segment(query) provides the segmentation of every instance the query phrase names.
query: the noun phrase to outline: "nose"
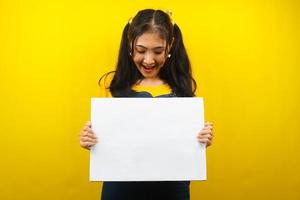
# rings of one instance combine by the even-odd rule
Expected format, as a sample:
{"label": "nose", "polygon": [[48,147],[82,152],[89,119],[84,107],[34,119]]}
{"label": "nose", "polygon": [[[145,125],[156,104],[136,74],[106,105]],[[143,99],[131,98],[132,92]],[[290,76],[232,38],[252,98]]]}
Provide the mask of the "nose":
{"label": "nose", "polygon": [[148,53],[149,54],[146,54],[143,61],[143,65],[151,67],[149,66],[151,66],[155,65],[155,61],[153,57],[153,56]]}

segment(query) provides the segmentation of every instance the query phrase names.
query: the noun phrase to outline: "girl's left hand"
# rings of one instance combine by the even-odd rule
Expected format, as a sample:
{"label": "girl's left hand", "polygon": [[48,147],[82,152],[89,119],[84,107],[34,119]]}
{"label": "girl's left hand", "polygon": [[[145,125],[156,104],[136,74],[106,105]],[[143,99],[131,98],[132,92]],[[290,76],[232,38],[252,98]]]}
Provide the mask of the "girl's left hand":
{"label": "girl's left hand", "polygon": [[210,146],[212,144],[213,134],[213,124],[210,122],[206,122],[204,127],[198,134],[197,138],[199,142],[207,144],[206,145],[206,147]]}

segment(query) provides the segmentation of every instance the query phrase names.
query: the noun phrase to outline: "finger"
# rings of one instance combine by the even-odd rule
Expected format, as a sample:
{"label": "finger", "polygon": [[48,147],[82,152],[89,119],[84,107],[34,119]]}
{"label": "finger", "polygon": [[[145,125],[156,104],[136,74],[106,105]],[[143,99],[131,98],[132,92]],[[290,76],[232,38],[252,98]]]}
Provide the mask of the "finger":
{"label": "finger", "polygon": [[81,135],[80,134],[80,138],[87,138],[95,140],[97,140],[97,136],[93,134],[87,133],[88,132],[84,133]]}
{"label": "finger", "polygon": [[79,141],[84,143],[85,142],[86,142],[94,144],[98,143],[97,142],[96,140],[92,140],[87,138],[83,138],[83,139]]}
{"label": "finger", "polygon": [[89,143],[87,142],[80,142],[80,146],[84,148],[88,149]]}
{"label": "finger", "polygon": [[199,135],[212,134],[212,131],[208,129],[204,129],[202,130],[197,134]]}
{"label": "finger", "polygon": [[96,145],[96,143],[92,142],[88,142],[87,148],[88,147],[89,148]]}
{"label": "finger", "polygon": [[201,143],[207,143],[208,141],[208,139],[199,139],[197,140]]}
{"label": "finger", "polygon": [[204,132],[211,131],[211,129],[206,127],[202,129],[199,133]]}
{"label": "finger", "polygon": [[95,138],[96,138],[96,136],[92,129],[88,128],[84,130],[81,132],[82,137],[83,136],[89,136]]}
{"label": "finger", "polygon": [[91,128],[87,128],[83,131],[87,133],[87,135],[93,135],[95,138],[96,135],[92,129]]}
{"label": "finger", "polygon": [[213,139],[213,137],[209,135],[205,136],[199,137],[196,138],[199,140],[207,140],[212,141]]}
{"label": "finger", "polygon": [[92,132],[87,132],[86,136],[94,139],[97,139],[97,136]]}
{"label": "finger", "polygon": [[88,135],[81,135],[80,137],[80,141],[83,142],[92,142],[97,143],[98,142],[97,137]]}
{"label": "finger", "polygon": [[204,132],[202,132],[198,134],[197,137],[213,137],[213,133],[212,135],[211,132],[206,132],[208,133]]}
{"label": "finger", "polygon": [[211,134],[201,134],[197,136],[197,139],[208,139],[212,140],[213,139],[213,135]]}
{"label": "finger", "polygon": [[81,146],[84,148],[89,149],[93,146],[95,145],[95,144],[88,142],[84,142],[80,143],[80,147]]}
{"label": "finger", "polygon": [[95,135],[92,129],[91,128],[87,128],[87,130],[86,131],[91,134]]}
{"label": "finger", "polygon": [[80,143],[86,144],[93,145],[97,144],[97,141],[91,140],[83,140],[85,141],[80,141]]}
{"label": "finger", "polygon": [[88,137],[89,133],[86,131],[82,131],[80,135],[80,137]]}
{"label": "finger", "polygon": [[212,134],[213,136],[213,128],[203,128],[199,133],[199,134],[208,133]]}
{"label": "finger", "polygon": [[206,146],[212,145],[211,144],[211,140],[207,139],[199,139],[198,141],[201,143],[206,144]]}

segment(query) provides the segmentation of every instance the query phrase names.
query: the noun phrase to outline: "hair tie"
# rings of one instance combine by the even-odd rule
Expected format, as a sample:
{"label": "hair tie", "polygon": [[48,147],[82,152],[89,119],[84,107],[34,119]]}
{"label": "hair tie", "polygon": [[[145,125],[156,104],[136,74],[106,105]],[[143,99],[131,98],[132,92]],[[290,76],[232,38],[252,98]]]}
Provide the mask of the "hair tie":
{"label": "hair tie", "polygon": [[169,17],[171,21],[171,22],[173,25],[173,27],[175,23],[173,19],[172,18],[172,11],[173,10],[169,9],[165,11],[167,12],[166,13]]}
{"label": "hair tie", "polygon": [[128,21],[129,24],[131,24],[133,19],[131,16]]}

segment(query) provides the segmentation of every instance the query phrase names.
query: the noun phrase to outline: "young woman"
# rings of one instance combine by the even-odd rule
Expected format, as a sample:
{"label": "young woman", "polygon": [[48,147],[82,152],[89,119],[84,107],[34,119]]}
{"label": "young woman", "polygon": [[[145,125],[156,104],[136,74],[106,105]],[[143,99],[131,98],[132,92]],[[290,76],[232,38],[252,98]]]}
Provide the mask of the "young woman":
{"label": "young woman", "polygon": [[[160,10],[146,9],[138,12],[136,16],[128,22],[123,31],[122,38],[116,70],[105,74],[99,81],[101,97],[146,97],[150,98],[165,97],[195,97],[196,83],[192,77],[190,64],[183,42],[181,32],[178,26],[171,20],[170,15]],[[102,190],[102,200],[128,200],[161,199],[165,200],[169,199],[180,200],[186,200],[190,198],[189,189],[189,181],[161,181],[159,182],[104,182]],[[97,143],[97,139],[91,128],[90,122],[87,123],[81,133],[80,140],[81,147],[88,149]],[[205,127],[199,131],[197,138],[199,142],[206,143],[206,146],[210,146],[212,142],[213,131],[211,123],[205,123]]]}

